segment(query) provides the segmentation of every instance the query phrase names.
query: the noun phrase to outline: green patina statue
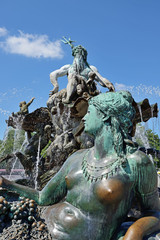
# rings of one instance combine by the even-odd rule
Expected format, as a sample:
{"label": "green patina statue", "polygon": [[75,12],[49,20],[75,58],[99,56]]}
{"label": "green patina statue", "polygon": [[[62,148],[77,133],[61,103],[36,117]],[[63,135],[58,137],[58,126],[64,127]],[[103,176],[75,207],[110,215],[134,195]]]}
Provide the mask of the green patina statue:
{"label": "green patina statue", "polygon": [[35,98],[34,96],[27,104],[26,101],[24,101],[20,102],[19,106],[20,108],[20,112],[19,110],[18,114],[22,114],[25,115],[29,113],[28,108],[31,104]]}
{"label": "green patina statue", "polygon": [[[61,169],[48,183],[41,192],[12,182],[0,177],[0,186],[17,192],[26,197],[33,199],[40,205],[51,205],[45,213],[45,217],[54,240],[79,240],[80,238],[84,240],[113,240],[117,239],[130,240],[142,240],[144,236],[160,229],[160,222],[158,217],[159,205],[159,201],[157,189],[157,176],[155,167],[148,157],[142,152],[137,150],[132,143],[130,136],[132,129],[132,121],[134,117],[135,111],[132,105],[133,98],[129,92],[122,91],[120,92],[110,92],[98,95],[90,100],[88,111],[84,118],[85,131],[94,137],[95,143],[93,148],[78,151],[69,157]],[[142,211],[144,215],[133,223],[126,232],[123,238],[120,234],[121,228],[121,224],[125,222],[128,213],[131,208],[132,202],[136,199],[140,203]]]}

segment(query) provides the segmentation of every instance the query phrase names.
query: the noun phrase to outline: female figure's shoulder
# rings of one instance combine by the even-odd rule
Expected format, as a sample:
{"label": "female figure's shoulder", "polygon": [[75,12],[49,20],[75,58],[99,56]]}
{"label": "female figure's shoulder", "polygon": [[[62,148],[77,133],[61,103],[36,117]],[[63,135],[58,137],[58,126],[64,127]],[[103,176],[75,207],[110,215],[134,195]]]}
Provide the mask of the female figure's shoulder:
{"label": "female figure's shoulder", "polygon": [[134,180],[138,190],[142,195],[146,195],[146,193],[150,193],[155,191],[157,188],[157,174],[156,169],[153,162],[146,154],[139,150],[138,150],[133,153],[134,154],[129,155],[127,159],[128,159],[129,165],[132,170],[132,176]]}
{"label": "female figure's shoulder", "polygon": [[85,155],[88,151],[88,149],[83,149],[79,150],[73,153],[69,156],[65,162],[67,164],[72,164],[74,162],[82,160]]}
{"label": "female figure's shoulder", "polygon": [[146,166],[151,165],[153,165],[153,163],[149,157],[143,152],[139,150],[136,150],[136,151],[128,156],[129,161],[133,163],[132,164],[137,166],[138,167]]}

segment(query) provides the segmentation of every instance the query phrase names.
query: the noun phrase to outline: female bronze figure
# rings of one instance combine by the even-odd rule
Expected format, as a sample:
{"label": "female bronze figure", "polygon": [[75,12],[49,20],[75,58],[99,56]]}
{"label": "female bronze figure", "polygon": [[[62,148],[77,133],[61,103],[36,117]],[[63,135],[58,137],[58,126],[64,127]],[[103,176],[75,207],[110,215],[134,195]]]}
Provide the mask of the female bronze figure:
{"label": "female bronze figure", "polygon": [[88,111],[84,118],[85,131],[94,137],[95,141],[94,147],[78,151],[69,157],[61,169],[48,183],[41,192],[24,186],[20,185],[0,177],[0,186],[16,191],[22,195],[34,199],[39,205],[53,205],[47,209],[45,214],[48,225],[54,240],[76,240],[80,239],[87,240],[114,240],[120,238],[115,235],[119,232],[121,224],[125,221],[134,199],[138,200],[145,215],[133,223],[125,234],[123,240],[142,240],[144,236],[160,229],[160,222],[156,214],[159,209],[159,201],[157,189],[157,176],[155,167],[148,157],[142,152],[138,151],[130,139],[130,135],[132,128],[132,121],[134,117],[134,109],[132,105],[133,99],[129,92],[122,91],[120,92],[110,92],[98,95],[90,100]]}

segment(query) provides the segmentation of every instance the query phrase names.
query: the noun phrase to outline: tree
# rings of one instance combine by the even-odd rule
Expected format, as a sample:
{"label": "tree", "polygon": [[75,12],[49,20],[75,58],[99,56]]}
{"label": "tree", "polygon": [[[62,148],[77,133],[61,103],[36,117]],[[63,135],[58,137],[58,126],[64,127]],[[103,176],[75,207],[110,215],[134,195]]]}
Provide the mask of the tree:
{"label": "tree", "polygon": [[149,141],[150,147],[157,149],[155,150],[160,150],[160,139],[158,135],[159,134],[152,133],[154,132],[150,129],[146,131],[146,135],[147,135]]}
{"label": "tree", "polygon": [[[157,154],[157,152],[156,150],[160,151],[160,139],[158,135],[159,134],[154,133],[151,129],[145,130],[145,127],[141,124],[137,124],[136,131],[134,139],[134,141],[136,141],[140,148],[141,147],[147,149],[152,148],[153,150],[153,151],[150,149],[152,153],[153,154],[151,154],[155,163],[156,168],[160,168],[160,158]],[[149,153],[149,150],[148,151]]]}
{"label": "tree", "polygon": [[[6,157],[11,154],[11,155],[16,152],[19,151],[23,152],[25,145],[25,131],[20,129],[16,129],[16,130],[11,127],[7,129],[5,136],[3,140],[4,141],[0,141],[0,159],[4,159],[2,158]],[[4,162],[0,163],[0,168],[6,168],[7,166],[7,161],[2,161]]]}

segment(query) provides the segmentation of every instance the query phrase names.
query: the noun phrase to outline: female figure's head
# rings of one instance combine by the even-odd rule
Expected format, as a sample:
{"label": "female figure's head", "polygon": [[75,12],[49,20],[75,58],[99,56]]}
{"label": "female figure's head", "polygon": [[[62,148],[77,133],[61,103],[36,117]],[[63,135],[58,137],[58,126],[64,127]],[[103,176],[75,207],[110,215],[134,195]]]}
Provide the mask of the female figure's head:
{"label": "female figure's head", "polygon": [[114,143],[115,149],[118,155],[122,151],[124,143],[124,139],[126,139],[130,138],[131,130],[132,132],[132,121],[134,117],[135,111],[134,107],[132,105],[133,99],[130,93],[126,91],[121,91],[119,92],[111,92],[100,94],[99,95],[94,97],[89,101],[89,105],[88,112],[84,118],[85,126],[85,131],[92,135],[96,137],[100,132],[105,125],[108,130],[107,126],[110,128]]}

